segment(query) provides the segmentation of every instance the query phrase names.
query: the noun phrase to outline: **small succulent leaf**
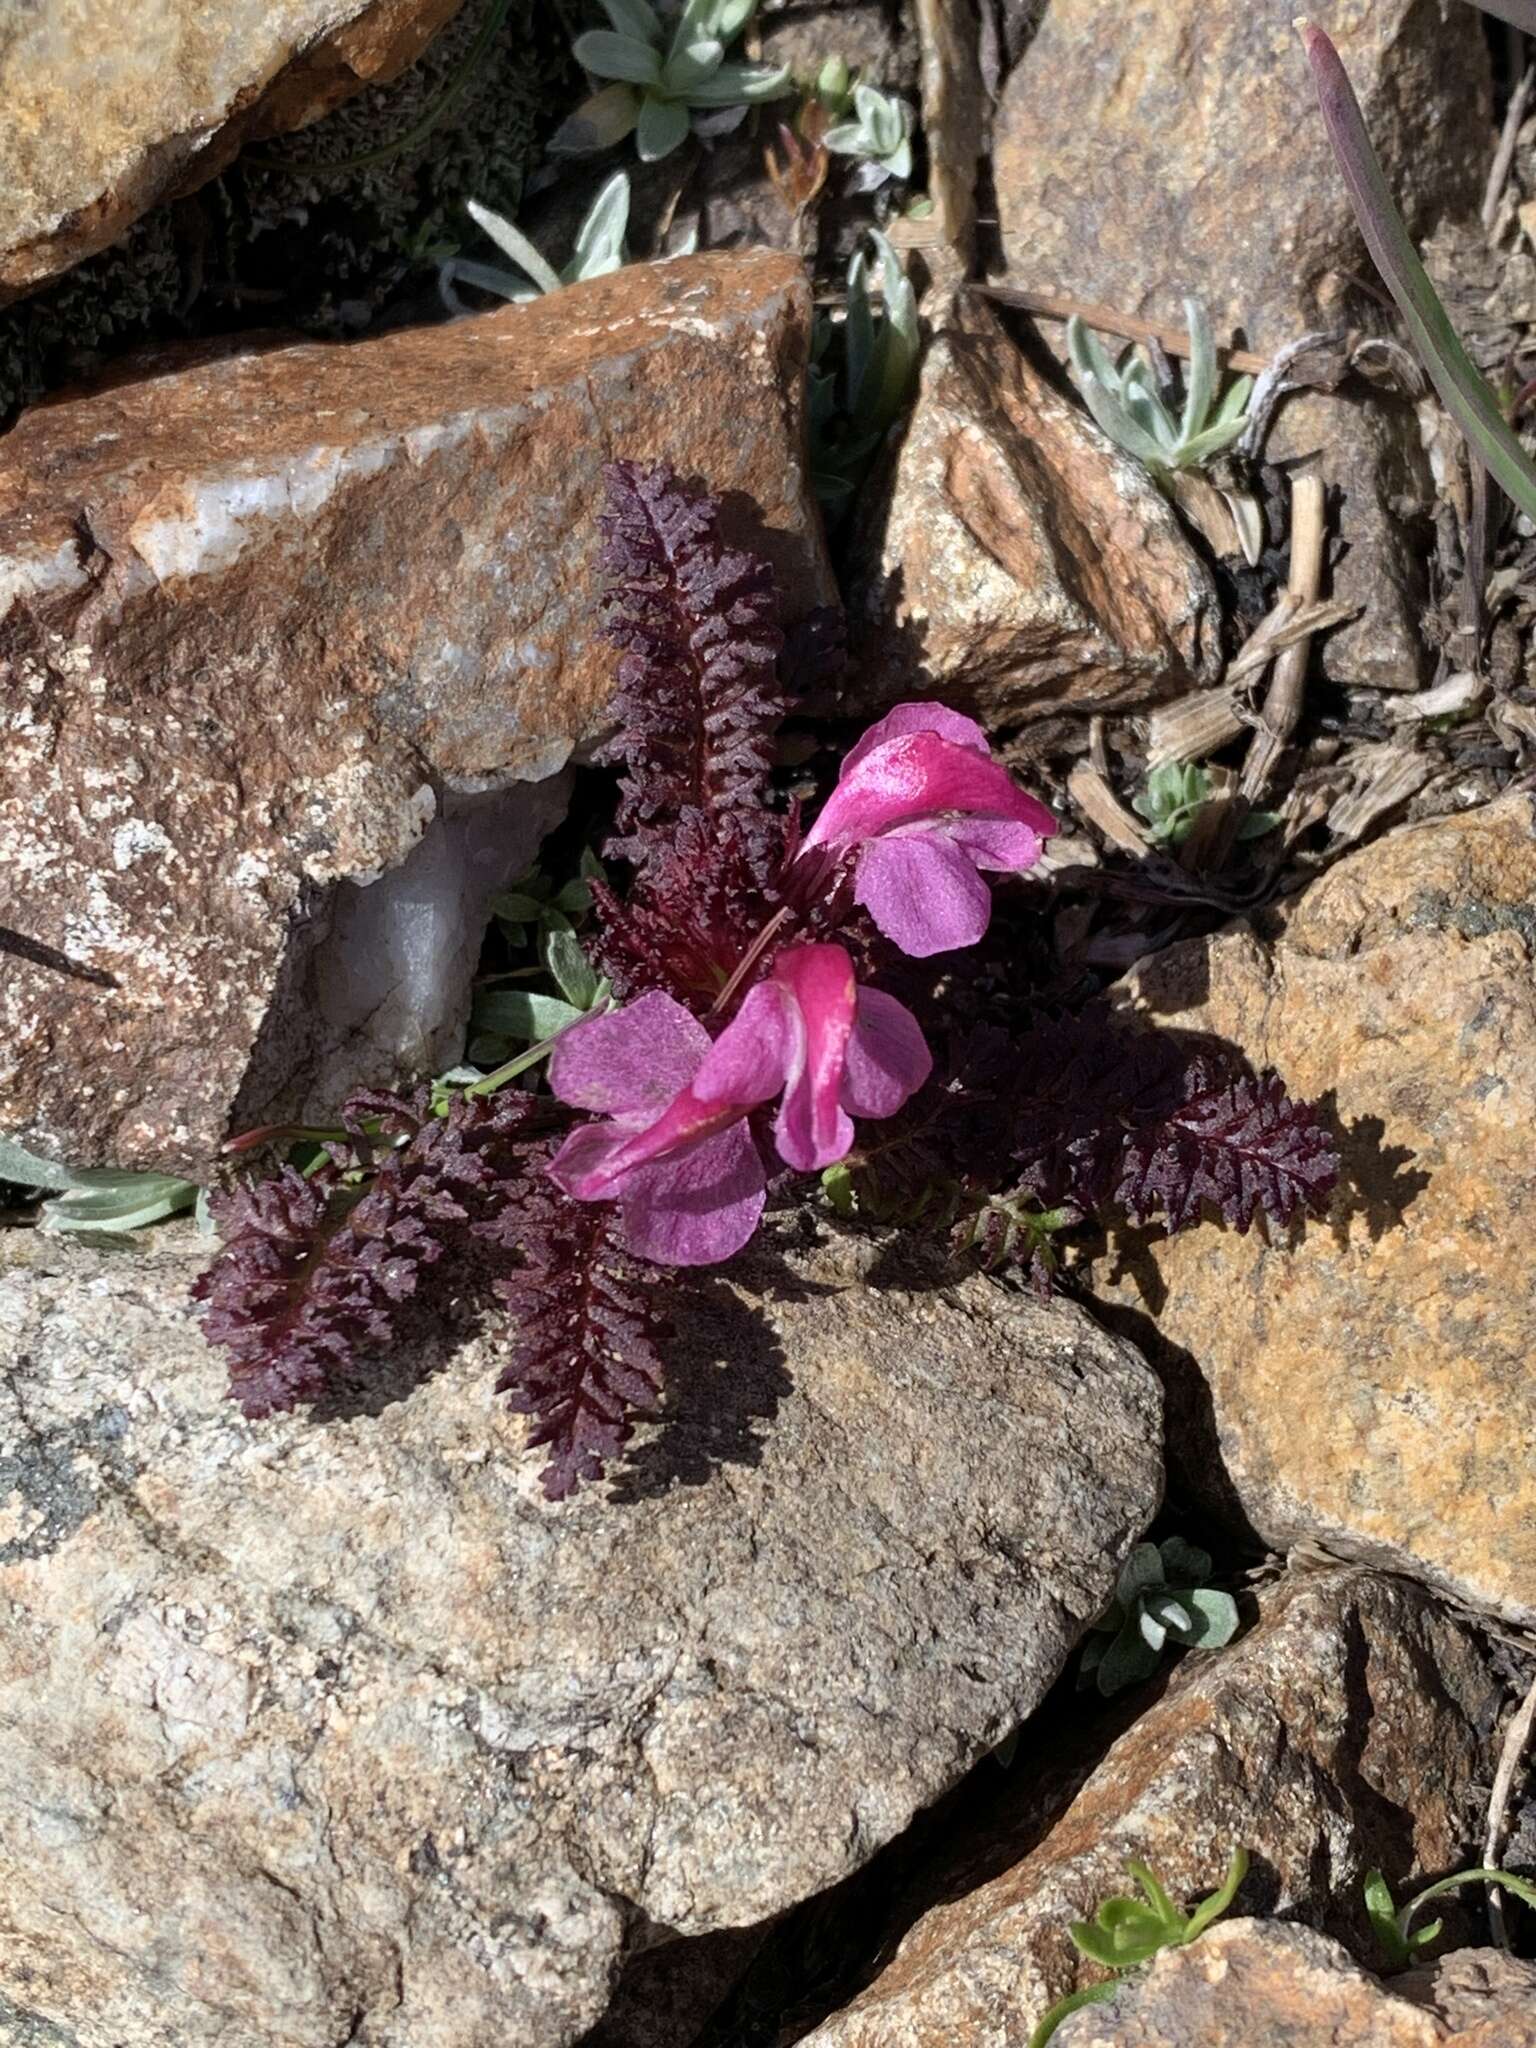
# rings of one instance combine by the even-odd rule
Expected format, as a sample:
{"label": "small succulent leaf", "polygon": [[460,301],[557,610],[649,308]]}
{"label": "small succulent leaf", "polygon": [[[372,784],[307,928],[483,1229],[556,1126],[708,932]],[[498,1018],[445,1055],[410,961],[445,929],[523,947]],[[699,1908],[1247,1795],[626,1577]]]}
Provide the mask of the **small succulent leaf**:
{"label": "small succulent leaf", "polygon": [[1443,1930],[1443,1919],[1438,1918],[1407,1937],[1410,1954],[1430,1945]]}
{"label": "small succulent leaf", "polygon": [[689,121],[687,108],[684,102],[664,99],[647,93],[642,100],[636,130],[636,149],[643,162],[661,161],[680,145],[688,135]]}
{"label": "small succulent leaf", "polygon": [[640,98],[632,86],[615,82],[590,96],[560,125],[547,146],[550,152],[557,155],[579,155],[596,153],[615,145],[635,130],[640,110]]}
{"label": "small succulent leaf", "polygon": [[1233,420],[1245,418],[1247,405],[1254,383],[1253,377],[1245,374],[1235,379],[1226,392],[1210,424],[1226,424]]}
{"label": "small succulent leaf", "polygon": [[1102,1696],[1107,1697],[1150,1676],[1157,1669],[1158,1655],[1143,1640],[1133,1619],[1128,1621],[1106,1649],[1096,1671],[1098,1690]]}
{"label": "small succulent leaf", "polygon": [[1166,1931],[1182,1933],[1186,1925],[1185,1916],[1175,1905],[1149,1866],[1138,1859],[1128,1859],[1127,1871],[1143,1891],[1152,1913]]}
{"label": "small succulent leaf", "polygon": [[1154,1617],[1166,1631],[1177,1633],[1188,1631],[1193,1624],[1188,1605],[1189,1596],[1181,1591],[1176,1594],[1150,1593],[1144,1596],[1143,1613]]}
{"label": "small succulent leaf", "polygon": [[78,1174],[72,1189],[45,1202],[39,1211],[41,1227],[50,1232],[93,1231],[117,1234],[132,1231],[193,1207],[199,1192],[196,1184],[174,1176],[107,1169]]}
{"label": "small succulent leaf", "polygon": [[1165,452],[1158,440],[1135,420],[1122,402],[1094,377],[1088,376],[1079,380],[1080,393],[1094,420],[1111,441],[1155,472],[1167,467]]}
{"label": "small succulent leaf", "polygon": [[1202,304],[1192,297],[1186,297],[1183,302],[1190,340],[1190,354],[1187,372],[1181,438],[1187,442],[1200,432],[1206,424],[1216,386],[1216,352],[1210,323]]}
{"label": "small succulent leaf", "polygon": [[1184,1937],[1185,1942],[1193,1941],[1218,1918],[1229,1910],[1246,1876],[1249,1864],[1249,1856],[1246,1847],[1238,1846],[1232,1850],[1226,1874],[1219,1888],[1197,1904],[1188,1915]]}
{"label": "small succulent leaf", "polygon": [[1150,1650],[1156,1653],[1162,1650],[1166,1642],[1168,1630],[1164,1623],[1145,1609],[1139,1609],[1137,1615],[1137,1628],[1142,1640]]}
{"label": "small succulent leaf", "polygon": [[580,1011],[589,1010],[597,996],[599,978],[574,933],[568,930],[552,930],[547,933],[543,948],[544,962],[566,1001]]}
{"label": "small succulent leaf", "polygon": [[1029,2038],[1028,2048],[1045,2048],[1062,2022],[1073,2013],[1092,2004],[1104,2002],[1113,1996],[1118,1987],[1114,1980],[1107,1980],[1079,1988],[1065,1995],[1049,2008]]}
{"label": "small succulent leaf", "polygon": [[11,1140],[0,1137],[0,1178],[21,1187],[43,1189],[64,1190],[80,1185],[81,1173],[32,1154]]}
{"label": "small succulent leaf", "polygon": [[824,147],[835,154],[858,155],[864,152],[865,135],[861,124],[856,121],[846,121],[832,126],[822,138]]}
{"label": "small succulent leaf", "polygon": [[526,236],[503,216],[473,200],[468,200],[465,206],[478,227],[531,278],[543,293],[558,291],[562,284],[561,278]]}
{"label": "small succulent leaf", "polygon": [[1387,1964],[1393,1967],[1402,1967],[1409,1959],[1409,1946],[1398,1926],[1397,1912],[1390,1888],[1380,1870],[1372,1869],[1367,1871],[1364,1882],[1364,1898],[1368,1917]]}
{"label": "small succulent leaf", "polygon": [[[1397,1912],[1395,1924],[1404,1941],[1408,1941],[1411,1923],[1421,1908],[1431,1900],[1474,1882],[1494,1884],[1507,1889],[1528,1906],[1536,1907],[1536,1882],[1493,1867],[1476,1867],[1457,1872],[1432,1884],[1414,1896]],[[1442,1924],[1437,1920],[1432,1928],[1413,1938],[1415,1947],[1433,1938]]]}
{"label": "small succulent leaf", "polygon": [[514,304],[528,303],[542,296],[540,288],[512,272],[462,258],[447,259],[440,269],[440,280],[450,301],[451,310],[467,311],[446,288],[453,283],[462,283],[493,293]]}
{"label": "small succulent leaf", "polygon": [[715,0],[714,10],[710,18],[711,32],[728,45],[740,33],[756,10],[757,0]]}
{"label": "small succulent leaf", "polygon": [[[630,184],[627,172],[619,171],[606,181],[599,190],[577,232],[571,269],[571,281],[606,274],[621,267],[630,207]],[[581,885],[569,884],[554,899],[566,908],[563,899],[567,890]],[[585,900],[576,907],[584,909],[590,906],[590,892],[585,892]]]}
{"label": "small succulent leaf", "polygon": [[724,63],[708,78],[689,90],[690,103],[697,106],[712,107],[733,107],[740,103],[752,104],[780,97],[793,88],[790,66],[771,67],[745,63]]}
{"label": "small succulent leaf", "polygon": [[1095,335],[1077,315],[1068,321],[1067,336],[1070,361],[1077,378],[1095,378],[1110,394],[1118,393],[1121,381],[1120,373]]}
{"label": "small succulent leaf", "polygon": [[615,32],[629,40],[659,47],[663,36],[663,25],[660,18],[646,0],[600,0]]}
{"label": "small succulent leaf", "polygon": [[1070,1939],[1082,1955],[1108,1969],[1120,1969],[1123,1959],[1112,1937],[1104,1933],[1092,1923],[1079,1921],[1071,1923],[1068,1930]]}
{"label": "small succulent leaf", "polygon": [[1116,1597],[1129,1608],[1139,1594],[1150,1588],[1164,1584],[1164,1568],[1160,1552],[1154,1544],[1144,1542],[1135,1545],[1124,1561],[1117,1576]]}
{"label": "small succulent leaf", "polygon": [[643,86],[654,85],[661,77],[661,62],[658,52],[649,44],[611,31],[593,30],[579,36],[573,46],[573,55],[585,70],[600,78]]}
{"label": "small succulent leaf", "polygon": [[[1165,1539],[1159,1546],[1165,1580],[1171,1585],[1194,1586],[1203,1584],[1213,1570],[1213,1559],[1207,1551],[1176,1535]],[[1203,771],[1197,769],[1198,782],[1193,786],[1185,785],[1180,794],[1180,801],[1203,801],[1208,794],[1208,781]],[[1153,771],[1151,780],[1156,781],[1161,769]]]}
{"label": "small succulent leaf", "polygon": [[1187,1640],[1194,1646],[1211,1649],[1224,1647],[1231,1642],[1239,1627],[1239,1610],[1231,1595],[1213,1588],[1194,1588],[1183,1596],[1186,1606],[1193,1611]]}
{"label": "small succulent leaf", "polygon": [[1194,467],[1205,462],[1238,439],[1246,427],[1246,420],[1239,419],[1211,426],[1189,440],[1180,440],[1175,451],[1178,467]]}
{"label": "small succulent leaf", "polygon": [[668,58],[662,74],[662,87],[668,96],[685,99],[721,68],[725,46],[721,41],[701,38],[683,48]]}

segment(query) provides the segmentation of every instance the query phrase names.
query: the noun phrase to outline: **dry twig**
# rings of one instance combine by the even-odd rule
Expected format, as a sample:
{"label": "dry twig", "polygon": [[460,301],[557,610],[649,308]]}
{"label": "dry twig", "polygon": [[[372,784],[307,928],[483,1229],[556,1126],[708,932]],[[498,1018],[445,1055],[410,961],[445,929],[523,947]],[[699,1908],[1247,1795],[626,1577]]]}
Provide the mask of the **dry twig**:
{"label": "dry twig", "polygon": [[[1524,1699],[1511,1721],[1502,1745],[1490,1801],[1483,1857],[1484,1868],[1496,1868],[1508,1806],[1516,1776],[1536,1723],[1536,1679],[1533,1679]],[[1502,1892],[1495,1886],[1489,1885],[1487,1895],[1490,1935],[1496,1945],[1508,1951],[1509,1942],[1504,1920]]]}
{"label": "dry twig", "polygon": [[[1027,291],[1009,286],[985,284],[976,287],[986,296],[1002,305],[1040,317],[1064,322],[1077,316],[1095,330],[1137,342],[1160,345],[1170,354],[1188,359],[1192,352],[1190,337],[1186,330],[1142,320],[1121,313],[1112,308],[1059,295]],[[1258,375],[1269,368],[1269,359],[1238,348],[1224,351],[1224,360],[1231,370]]]}
{"label": "dry twig", "polygon": [[[1277,658],[1257,729],[1243,768],[1240,796],[1250,805],[1263,793],[1300,719],[1311,640],[1310,629],[1284,648]],[[1326,529],[1324,480],[1313,471],[1297,476],[1292,483],[1290,560],[1287,590],[1296,610],[1316,604],[1321,580]]]}

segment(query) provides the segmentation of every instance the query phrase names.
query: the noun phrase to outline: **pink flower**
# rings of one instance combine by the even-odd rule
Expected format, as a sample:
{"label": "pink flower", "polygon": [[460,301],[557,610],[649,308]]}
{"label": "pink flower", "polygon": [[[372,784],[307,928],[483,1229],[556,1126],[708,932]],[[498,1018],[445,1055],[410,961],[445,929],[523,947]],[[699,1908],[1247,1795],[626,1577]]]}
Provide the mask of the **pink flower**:
{"label": "pink flower", "polygon": [[839,851],[859,846],[854,893],[882,931],[909,955],[920,957],[976,943],[985,932],[991,913],[991,892],[978,870],[1022,872],[1034,864],[1057,823],[1046,807],[1020,789],[1004,768],[992,761],[986,735],[975,722],[934,702],[900,705],[865,733],[844,761],[838,784],[803,843],[802,857],[818,848]]}
{"label": "pink flower", "polygon": [[766,1174],[746,1119],[752,1109],[781,1095],[773,1136],[781,1159],[798,1170],[817,1170],[845,1156],[853,1140],[851,1117],[892,1115],[926,1079],[933,1063],[914,1016],[892,997],[857,985],[848,953],[834,944],[791,947],[777,961],[771,976],[750,990],[735,1018],[716,1041],[682,1005],[659,991],[577,1025],[561,1037],[550,1059],[550,1085],[561,1100],[606,1118],[573,1131],[550,1164],[551,1178],[577,1200],[619,1199],[630,1248],[663,1264],[708,1264],[728,1257],[752,1236],[764,1206]]}

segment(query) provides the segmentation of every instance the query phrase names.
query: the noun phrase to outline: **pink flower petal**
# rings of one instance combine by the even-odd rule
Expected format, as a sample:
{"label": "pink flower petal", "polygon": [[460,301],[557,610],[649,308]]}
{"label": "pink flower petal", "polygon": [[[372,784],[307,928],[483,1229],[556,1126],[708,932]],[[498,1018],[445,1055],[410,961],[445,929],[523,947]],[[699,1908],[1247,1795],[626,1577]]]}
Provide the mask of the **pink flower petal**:
{"label": "pink flower petal", "polygon": [[971,749],[985,757],[990,755],[990,745],[982,726],[936,701],[902,703],[866,730],[843,760],[840,779],[870,751],[888,739],[915,732],[932,732],[957,745]]}
{"label": "pink flower petal", "polygon": [[664,992],[650,992],[621,1008],[591,1017],[562,1034],[550,1055],[550,1088],[559,1099],[575,1107],[632,1118],[659,1112],[689,1083],[712,1045],[707,1032],[688,1010]]}
{"label": "pink flower petal", "polygon": [[775,1126],[775,1140],[781,1159],[796,1170],[815,1171],[845,1156],[852,1143],[853,1129],[840,1104],[845,1061],[854,1024],[856,987],[852,960],[843,947],[830,944],[810,944],[789,949],[775,964],[773,979],[784,987],[797,1008],[803,1025],[805,1053],[799,1071],[791,1076]]}
{"label": "pink flower petal", "polygon": [[621,1198],[625,1244],[639,1255],[667,1265],[707,1265],[727,1259],[750,1239],[763,1212],[766,1179],[761,1158],[744,1121],[738,1120],[716,1134],[670,1158],[646,1167],[630,1176]]}
{"label": "pink flower petal", "polygon": [[1055,827],[1043,805],[1020,789],[1005,769],[971,750],[927,732],[888,739],[863,757],[838,784],[804,842],[804,851],[820,845],[846,846],[901,827],[957,813],[1024,823],[1043,833]]}
{"label": "pink flower petal", "polygon": [[985,932],[991,915],[991,894],[970,860],[940,830],[929,834],[876,838],[863,847],[856,873],[856,899],[868,909],[879,929],[906,953],[918,958],[975,944]]}
{"label": "pink flower petal", "polygon": [[632,1134],[616,1123],[609,1121],[582,1125],[571,1131],[548,1165],[547,1172],[560,1188],[577,1200],[603,1200],[613,1191],[615,1158],[629,1141]]}
{"label": "pink flower petal", "polygon": [[733,1104],[745,1109],[772,1099],[804,1064],[804,1033],[798,1010],[790,994],[774,979],[751,988],[736,1017],[710,1048],[692,1080],[692,1093],[701,1101]]}
{"label": "pink flower petal", "polygon": [[855,1117],[878,1118],[893,1115],[927,1080],[934,1064],[917,1019],[907,1007],[883,991],[861,986],[858,991],[856,1024],[848,1046],[841,1096],[842,1107]]}
{"label": "pink flower petal", "polygon": [[[1045,834],[1032,823],[971,817],[964,817],[950,822],[946,828],[948,836],[978,867],[1007,872],[1022,872],[1034,866],[1040,855]],[[1056,821],[1047,814],[1050,830],[1054,831]]]}

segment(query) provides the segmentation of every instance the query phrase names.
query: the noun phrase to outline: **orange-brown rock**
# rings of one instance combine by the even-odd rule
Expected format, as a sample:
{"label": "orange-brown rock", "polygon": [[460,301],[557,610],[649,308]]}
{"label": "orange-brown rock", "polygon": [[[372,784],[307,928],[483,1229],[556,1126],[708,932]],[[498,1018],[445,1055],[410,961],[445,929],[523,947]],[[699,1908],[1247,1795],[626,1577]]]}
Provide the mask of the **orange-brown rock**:
{"label": "orange-brown rock", "polygon": [[[1021,285],[1184,327],[1183,295],[1200,298],[1220,335],[1237,332],[1264,355],[1309,331],[1381,320],[1379,310],[1352,280],[1371,275],[1347,193],[1326,139],[1293,20],[1295,0],[1250,0],[1214,8],[1201,0],[1138,0],[1107,35],[1099,0],[1053,0],[1008,83],[999,112],[994,160],[999,212],[1010,270]],[[1277,461],[1316,456],[1335,502],[1333,594],[1362,611],[1323,643],[1326,672],[1337,681],[1411,690],[1427,679],[1420,617],[1429,598],[1423,568],[1434,489],[1410,404],[1371,401],[1352,387],[1348,402],[1311,397],[1282,406],[1268,453]],[[1325,21],[1347,64],[1394,196],[1417,233],[1444,219],[1476,218],[1491,140],[1487,51],[1480,21],[1459,0],[1334,0]]]}
{"label": "orange-brown rock", "polygon": [[221,171],[245,142],[304,126],[366,85],[385,83],[411,63],[463,0],[243,0],[239,7],[202,5],[188,0],[33,0],[0,27],[0,303],[27,291],[109,244],[150,207],[194,189]]}
{"label": "orange-brown rock", "polygon": [[1082,412],[1050,388],[1006,335],[990,305],[962,294],[929,349],[917,402],[895,462],[888,510],[865,529],[852,604],[859,702],[874,710],[930,688],[995,724],[1038,720],[1069,707],[1078,712],[1156,701],[1217,676],[1217,608],[1213,585],[1166,501],[1140,466],[1114,449]]}
{"label": "orange-brown rock", "polygon": [[1536,2041],[1536,1967],[1493,1950],[1463,1950],[1446,1956],[1424,1983],[1382,1982],[1356,1966],[1337,1944],[1306,1927],[1243,1918],[1217,1926],[1188,1948],[1165,1951],[1106,2003],[1070,2016],[1053,2037],[1053,2048],[1314,2048],[1499,2048],[1532,2048]]}
{"label": "orange-brown rock", "polygon": [[[1480,1793],[1501,1693],[1480,1635],[1408,1582],[1348,1568],[1296,1576],[1263,1596],[1259,1623],[1225,1652],[1187,1657],[1160,1698],[1132,1722],[1061,1811],[1059,1786],[1072,1772],[1072,1755],[1030,1754],[1027,1728],[992,1824],[953,1865],[926,1871],[921,1883],[936,1903],[920,1915],[872,1985],[810,2036],[806,2048],[1023,2048],[1044,2011],[1063,1994],[1103,1974],[1074,1950],[1067,1928],[1131,1886],[1126,1860],[1145,1860],[1175,1897],[1191,1899],[1215,1889],[1238,1845],[1252,1858],[1237,1907],[1303,1916],[1370,1952],[1360,1888],[1367,1868],[1436,1876],[1464,1861],[1481,1823]],[[1176,2037],[1181,2048],[1209,2048],[1198,2028]]]}
{"label": "orange-brown rock", "polygon": [[[1200,0],[1133,0],[1109,31],[1100,0],[1053,0],[1009,80],[999,109],[994,158],[999,215],[1010,270],[1033,290],[1066,292],[1134,315],[1182,324],[1182,295],[1199,296],[1219,332],[1241,328],[1251,346],[1267,353],[1314,326],[1337,326],[1349,274],[1368,268],[1348,194],[1326,140],[1288,0],[1211,7]],[[1326,24],[1350,71],[1394,195],[1415,232],[1477,209],[1486,169],[1489,99],[1488,58],[1480,23],[1455,0],[1333,0]]]}
{"label": "orange-brown rock", "polygon": [[[358,889],[416,852],[434,891],[444,870],[478,861],[493,890],[496,847],[527,860],[550,807],[507,792],[551,778],[602,725],[615,671],[601,628],[601,466],[609,455],[666,460],[728,495],[731,532],[774,558],[794,617],[833,595],[803,461],[802,400],[810,299],[797,263],[765,252],[633,268],[525,307],[358,343],[152,361],[142,380],[34,411],[0,446],[0,802],[0,1130],[72,1163],[205,1170],[233,1115],[255,1122],[444,1051],[420,1012],[392,1021],[317,978],[346,948],[323,942],[336,920],[376,951],[371,923],[389,888],[411,897],[419,870]],[[454,1036],[475,938],[469,931],[434,1006]]]}
{"label": "orange-brown rock", "polygon": [[1480,811],[1403,829],[1337,865],[1262,931],[1243,925],[1167,950],[1129,977],[1126,994],[1165,1027],[1213,1033],[1284,1076],[1294,1094],[1323,1099],[1341,1134],[1345,1181],[1331,1219],[1286,1242],[1204,1228],[1129,1251],[1102,1290],[1162,1367],[1180,1418],[1169,1443],[1191,1486],[1277,1547],[1311,1539],[1335,1552],[1405,1569],[1459,1600],[1528,1626],[1536,1621],[1536,1292],[1529,1246],[1536,1203],[1531,1134],[1536,1128],[1536,849],[1529,798],[1513,794]]}

